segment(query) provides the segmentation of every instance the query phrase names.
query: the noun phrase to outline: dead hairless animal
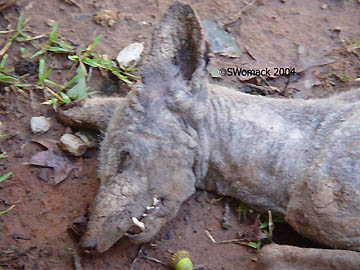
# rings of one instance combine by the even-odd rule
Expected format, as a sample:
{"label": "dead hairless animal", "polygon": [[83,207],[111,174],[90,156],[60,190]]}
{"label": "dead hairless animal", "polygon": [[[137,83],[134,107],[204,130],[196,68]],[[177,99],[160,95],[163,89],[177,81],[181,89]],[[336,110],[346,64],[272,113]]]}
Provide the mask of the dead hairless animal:
{"label": "dead hairless animal", "polygon": [[[290,262],[307,262],[310,266],[303,265],[303,269],[315,269],[314,265],[328,269],[360,269],[360,240],[360,88],[325,99],[311,100],[286,100],[249,95],[208,83],[206,68],[208,61],[209,48],[204,38],[202,27],[196,14],[188,4],[176,3],[171,6],[153,35],[152,46],[144,67],[142,86],[132,92],[125,98],[90,98],[61,113],[63,118],[75,124],[89,124],[107,131],[101,146],[99,173],[101,184],[92,209],[88,229],[81,242],[84,248],[104,252],[125,234],[136,242],[146,242],[153,238],[164,224],[175,217],[181,205],[198,188],[237,198],[257,209],[270,210],[284,217],[289,224],[302,235],[335,249],[300,252],[302,249],[272,245],[259,252],[259,265],[264,269],[298,269]],[[146,229],[135,235],[127,234],[134,221],[142,220]],[[156,208],[147,216],[143,217],[147,207],[153,204],[154,198],[159,201]],[[275,256],[279,264],[286,259],[288,264],[272,266],[268,261]]]}

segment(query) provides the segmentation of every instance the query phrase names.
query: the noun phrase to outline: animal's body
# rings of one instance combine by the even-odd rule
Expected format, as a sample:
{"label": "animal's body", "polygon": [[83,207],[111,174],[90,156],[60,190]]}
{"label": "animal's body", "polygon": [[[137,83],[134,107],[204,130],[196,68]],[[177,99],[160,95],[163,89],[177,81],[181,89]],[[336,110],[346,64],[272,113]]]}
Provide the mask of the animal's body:
{"label": "animal's body", "polygon": [[102,252],[109,248],[128,231],[132,224],[132,217],[140,219],[155,197],[160,200],[159,207],[143,219],[147,230],[129,237],[138,242],[149,241],[165,223],[175,217],[181,204],[199,188],[236,198],[258,209],[273,211],[282,216],[301,234],[331,247],[360,251],[360,88],[325,99],[309,100],[288,100],[249,95],[227,88],[208,83],[206,68],[209,50],[203,35],[201,24],[190,6],[176,2],[171,7],[154,33],[151,51],[144,68],[143,85],[123,99],[89,99],[63,113],[63,118],[68,118],[75,124],[91,124],[107,131],[101,147],[100,170],[101,185],[92,210],[88,230],[82,241],[83,248],[92,248]]}

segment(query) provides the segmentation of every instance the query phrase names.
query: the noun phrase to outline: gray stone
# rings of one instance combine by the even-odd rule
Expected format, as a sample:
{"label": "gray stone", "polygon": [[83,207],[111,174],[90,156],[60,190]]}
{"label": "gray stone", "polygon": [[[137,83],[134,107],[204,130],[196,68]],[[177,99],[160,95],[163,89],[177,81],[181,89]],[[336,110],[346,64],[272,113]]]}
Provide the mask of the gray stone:
{"label": "gray stone", "polygon": [[139,61],[141,57],[144,47],[142,43],[132,43],[123,49],[119,52],[116,59],[119,65],[127,67],[127,66],[136,65]]}
{"label": "gray stone", "polygon": [[32,117],[30,123],[31,129],[34,134],[43,133],[47,132],[50,128],[51,126],[50,119],[43,116],[38,116],[40,117]]}

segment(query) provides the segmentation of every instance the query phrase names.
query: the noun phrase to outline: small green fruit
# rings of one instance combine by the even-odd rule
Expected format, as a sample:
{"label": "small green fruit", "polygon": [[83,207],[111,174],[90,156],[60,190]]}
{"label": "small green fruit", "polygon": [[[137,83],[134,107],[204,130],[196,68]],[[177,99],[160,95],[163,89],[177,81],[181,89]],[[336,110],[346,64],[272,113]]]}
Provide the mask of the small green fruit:
{"label": "small green fruit", "polygon": [[179,250],[181,251],[177,251],[171,258],[171,264],[174,268],[175,266],[175,270],[193,270],[193,266],[192,262],[189,257],[190,257],[190,255],[188,251],[184,250]]}

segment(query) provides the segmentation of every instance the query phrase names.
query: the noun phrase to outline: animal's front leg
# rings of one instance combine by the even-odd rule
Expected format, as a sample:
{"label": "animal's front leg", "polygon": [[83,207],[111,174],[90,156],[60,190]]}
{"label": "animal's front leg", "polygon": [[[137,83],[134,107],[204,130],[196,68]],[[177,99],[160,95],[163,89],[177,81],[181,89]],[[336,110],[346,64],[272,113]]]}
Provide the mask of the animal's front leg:
{"label": "animal's front leg", "polygon": [[125,98],[90,98],[74,102],[68,105],[65,109],[58,112],[58,117],[61,121],[67,125],[72,126],[80,126],[89,128],[105,130],[115,110],[125,102]]}

